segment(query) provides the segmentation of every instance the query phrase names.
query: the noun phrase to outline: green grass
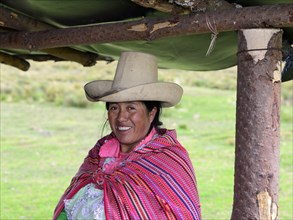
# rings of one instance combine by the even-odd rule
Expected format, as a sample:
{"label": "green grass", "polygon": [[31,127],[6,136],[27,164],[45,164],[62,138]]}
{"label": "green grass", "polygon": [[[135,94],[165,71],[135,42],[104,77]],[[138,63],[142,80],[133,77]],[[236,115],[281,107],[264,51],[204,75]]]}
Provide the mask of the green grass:
{"label": "green grass", "polygon": [[[23,100],[4,99],[1,103],[1,213],[0,219],[51,219],[53,211],[59,199],[89,150],[101,136],[103,124],[106,118],[104,105],[97,103],[81,108],[77,108],[54,102],[50,103],[40,100],[31,100],[25,96]],[[202,208],[203,219],[230,219],[233,201],[235,133],[235,121],[236,95],[234,89],[228,90],[192,87],[186,84],[184,95],[180,104],[173,108],[163,110],[163,121],[166,127],[176,129],[179,141],[187,148],[195,168],[196,172]],[[293,216],[292,173],[292,131],[292,105],[287,101],[282,104],[281,113],[281,154],[279,196],[279,219],[291,220]],[[60,69],[59,75],[52,73],[51,80],[64,82],[68,78],[77,84],[75,92],[83,100],[83,90],[77,87],[95,76],[95,72],[89,74],[72,72],[72,75],[65,73],[69,69]],[[7,79],[14,80],[24,77],[29,82],[30,73],[14,73],[10,75],[1,73],[1,86],[3,81],[13,89],[15,85]],[[39,72],[31,72],[34,78],[40,79],[43,86],[52,83],[45,74],[38,76]],[[182,82],[181,75],[171,73],[169,76]],[[292,92],[292,84],[285,84]],[[53,71],[51,66],[47,71]],[[27,83],[29,89],[31,83]]]}
{"label": "green grass", "polygon": [[[53,210],[60,196],[77,170],[87,152],[101,134],[102,123],[105,118],[104,106],[98,104],[96,108],[84,109],[46,105],[19,103],[5,103],[1,102],[1,219],[50,219]],[[191,89],[190,91],[203,94],[195,99],[188,95],[185,96],[179,108],[165,111],[168,116],[163,118],[167,127],[178,129],[179,139],[188,150],[195,167],[202,205],[203,218],[208,219],[229,219],[232,208],[233,189],[234,155],[234,105],[230,102],[234,96],[233,92],[223,95],[218,91],[214,91],[214,96],[206,102],[205,90],[210,93],[209,89]],[[292,146],[290,142],[292,138],[292,131],[286,129],[282,134],[281,155],[280,198],[279,206],[281,219],[290,219],[292,215],[292,184]],[[204,102],[205,107],[201,109],[200,107],[190,110],[192,105],[197,106],[203,105]],[[282,122],[282,128],[288,126],[287,122]],[[217,111],[212,110],[217,106]],[[217,119],[216,112],[220,115]]]}

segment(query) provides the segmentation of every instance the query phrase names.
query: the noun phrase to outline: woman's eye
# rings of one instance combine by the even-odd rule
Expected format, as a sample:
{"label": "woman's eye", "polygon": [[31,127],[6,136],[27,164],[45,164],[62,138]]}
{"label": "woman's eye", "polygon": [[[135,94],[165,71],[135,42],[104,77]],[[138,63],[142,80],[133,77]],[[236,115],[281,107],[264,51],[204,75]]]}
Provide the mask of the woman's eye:
{"label": "woman's eye", "polygon": [[115,106],[111,106],[110,105],[109,110],[113,111],[117,109],[117,107]]}
{"label": "woman's eye", "polygon": [[128,110],[135,110],[135,107],[131,106],[130,107],[129,105]]}

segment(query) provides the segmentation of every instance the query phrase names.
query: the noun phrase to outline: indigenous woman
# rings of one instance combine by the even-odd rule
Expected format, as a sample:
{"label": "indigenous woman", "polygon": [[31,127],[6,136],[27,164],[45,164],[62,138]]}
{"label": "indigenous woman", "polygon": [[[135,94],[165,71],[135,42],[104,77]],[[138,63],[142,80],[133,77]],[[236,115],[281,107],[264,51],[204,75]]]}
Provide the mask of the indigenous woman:
{"label": "indigenous woman", "polygon": [[90,82],[84,87],[87,100],[94,101],[105,101],[109,122],[112,132],[99,140],[90,151],[77,173],[73,178],[70,185],[61,198],[55,210],[54,219],[149,219],[153,220],[174,219],[201,219],[200,205],[194,169],[186,150],[177,140],[176,131],[161,128],[160,114],[163,107],[169,107],[174,106],[180,101],[183,91],[179,85],[172,83],[158,81],[157,64],[154,56],[139,52],[123,52],[119,60],[113,81],[99,80]]}

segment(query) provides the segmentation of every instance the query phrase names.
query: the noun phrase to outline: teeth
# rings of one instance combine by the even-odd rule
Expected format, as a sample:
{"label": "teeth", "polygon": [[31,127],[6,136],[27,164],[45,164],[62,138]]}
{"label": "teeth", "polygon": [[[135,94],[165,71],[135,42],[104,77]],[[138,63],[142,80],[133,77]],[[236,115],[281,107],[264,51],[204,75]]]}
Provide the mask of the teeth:
{"label": "teeth", "polygon": [[130,129],[130,127],[117,127],[118,130],[125,131]]}

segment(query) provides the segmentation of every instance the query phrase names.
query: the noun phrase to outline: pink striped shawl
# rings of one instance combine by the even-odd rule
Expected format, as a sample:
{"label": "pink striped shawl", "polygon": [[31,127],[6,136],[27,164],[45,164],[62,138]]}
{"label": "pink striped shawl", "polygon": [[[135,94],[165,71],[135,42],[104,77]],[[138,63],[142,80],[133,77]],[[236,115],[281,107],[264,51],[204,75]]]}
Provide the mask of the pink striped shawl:
{"label": "pink striped shawl", "polygon": [[101,167],[105,158],[99,157],[99,150],[101,145],[113,137],[111,134],[98,141],[96,145],[92,148],[69,186],[60,200],[55,210],[54,219],[56,219],[64,207],[64,199],[69,199],[73,197],[78,190],[89,183],[96,183],[98,189],[104,189],[104,203],[106,219],[197,219],[201,219],[200,203],[197,188],[196,180],[192,164],[186,150],[176,139],[176,132],[171,130],[159,129],[156,137],[144,147],[131,152],[124,162],[119,166],[110,174],[106,174],[102,172]]}

